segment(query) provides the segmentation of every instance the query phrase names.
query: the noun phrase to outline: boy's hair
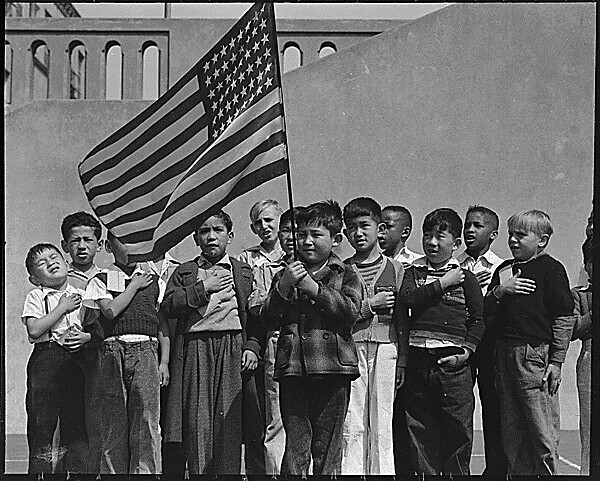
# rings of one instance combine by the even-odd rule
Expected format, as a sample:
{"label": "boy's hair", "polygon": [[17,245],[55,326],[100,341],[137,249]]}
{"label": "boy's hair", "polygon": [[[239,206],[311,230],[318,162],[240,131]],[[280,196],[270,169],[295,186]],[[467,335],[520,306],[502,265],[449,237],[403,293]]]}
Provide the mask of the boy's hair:
{"label": "boy's hair", "polygon": [[376,201],[371,198],[364,197],[360,197],[352,200],[343,208],[343,219],[346,224],[351,220],[359,217],[366,216],[371,217],[377,224],[381,223],[381,207]]}
{"label": "boy's hair", "polygon": [[548,235],[549,238],[553,233],[553,229],[550,221],[550,217],[545,212],[538,210],[531,210],[512,215],[508,220],[507,223],[508,228],[520,228],[527,232],[534,232],[537,236]]}
{"label": "boy's hair", "polygon": [[253,222],[258,215],[265,209],[269,207],[274,207],[280,215],[284,211],[276,200],[272,199],[265,199],[257,202],[252,206],[249,213],[250,219]]}
{"label": "boy's hair", "polygon": [[27,271],[29,275],[34,275],[35,265],[36,258],[43,252],[47,250],[53,250],[57,252],[63,257],[60,251],[55,245],[48,243],[41,243],[35,245],[29,249],[26,257],[25,264]]}
{"label": "boy's hair", "polygon": [[592,259],[593,249],[593,237],[589,237],[588,236],[582,245],[582,249],[584,265],[587,262]]}
{"label": "boy's hair", "polygon": [[440,231],[448,230],[453,235],[455,239],[461,237],[463,224],[459,214],[454,210],[450,208],[440,208],[433,211],[426,216],[424,220],[422,229],[424,233],[436,229]]}
{"label": "boy's hair", "polygon": [[382,209],[382,213],[386,211],[390,211],[395,213],[401,216],[404,224],[406,224],[412,231],[412,216],[410,212],[406,207],[402,206],[393,205],[389,205]]}
{"label": "boy's hair", "polygon": [[208,213],[202,217],[200,222],[197,227],[197,229],[208,219],[213,216],[221,220],[226,228],[228,233],[232,232],[233,228],[233,223],[231,217],[227,213],[222,210],[214,211]]}
{"label": "boy's hair", "polygon": [[492,210],[486,207],[479,205],[469,205],[466,215],[467,216],[472,212],[480,213],[487,217],[491,218],[495,230],[499,229],[499,218],[497,214]]}
{"label": "boy's hair", "polygon": [[314,225],[319,226],[323,226],[334,236],[341,233],[343,224],[342,217],[342,211],[338,203],[332,199],[311,204],[298,213],[296,220],[298,227]]}
{"label": "boy's hair", "polygon": [[68,242],[68,238],[73,228],[82,226],[87,227],[91,227],[93,230],[97,240],[101,240],[102,231],[101,224],[95,217],[88,213],[83,211],[80,211],[66,216],[63,220],[61,226],[61,231],[62,237],[65,242]]}
{"label": "boy's hair", "polygon": [[[279,225],[282,225],[287,223],[291,223],[292,215],[292,209],[287,210],[281,214],[279,221]],[[293,209],[294,218],[297,224],[298,220],[298,214],[306,208],[302,206],[295,206]]]}

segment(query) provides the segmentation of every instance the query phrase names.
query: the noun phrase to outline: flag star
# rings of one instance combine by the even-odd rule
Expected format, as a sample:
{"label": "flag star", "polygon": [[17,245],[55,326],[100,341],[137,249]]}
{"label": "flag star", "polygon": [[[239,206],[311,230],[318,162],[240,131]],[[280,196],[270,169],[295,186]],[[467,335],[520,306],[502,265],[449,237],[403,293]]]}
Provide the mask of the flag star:
{"label": "flag star", "polygon": [[241,112],[239,108],[236,110],[235,116],[238,117],[240,113]]}
{"label": "flag star", "polygon": [[255,23],[257,21],[259,17],[259,13],[257,12],[255,12],[253,20],[254,20]]}
{"label": "flag star", "polygon": [[252,36],[253,36],[257,35],[258,31],[259,30],[255,27],[254,27],[252,32]]}
{"label": "flag star", "polygon": [[215,78],[215,80],[220,72],[220,69],[218,68],[216,68],[214,74]]}
{"label": "flag star", "polygon": [[269,39],[268,40],[268,35],[266,34],[264,34],[262,39],[261,40],[262,43],[265,44],[267,43]]}
{"label": "flag star", "polygon": [[261,93],[262,93],[262,88],[264,87],[260,84],[259,84],[256,90],[257,95]]}
{"label": "flag star", "polygon": [[212,59],[215,65],[217,63],[218,59],[218,53],[215,53]]}
{"label": "flag star", "polygon": [[270,48],[266,48],[264,56],[265,56],[265,58],[271,55],[270,50]]}
{"label": "flag star", "polygon": [[230,110],[231,106],[231,102],[230,101],[227,101],[226,105],[225,103],[225,110],[226,112]]}
{"label": "flag star", "polygon": [[259,82],[262,81],[262,80],[264,73],[263,71],[260,71],[258,75],[258,80]]}
{"label": "flag star", "polygon": [[238,100],[239,95],[237,93],[235,94],[234,95],[232,99],[233,104],[235,104],[239,101]]}
{"label": "flag star", "polygon": [[211,101],[215,95],[214,90],[210,90],[209,95],[208,93],[208,97]]}
{"label": "flag star", "polygon": [[246,32],[250,29],[250,23],[247,23],[244,29]]}
{"label": "flag star", "polygon": [[221,55],[223,58],[226,54],[226,52],[227,48],[226,45],[223,45],[221,51]]}
{"label": "flag star", "polygon": [[216,117],[213,117],[212,122],[213,127],[214,127],[217,121]]}
{"label": "flag star", "polygon": [[247,104],[247,101],[245,100],[242,105],[242,110],[246,108]]}
{"label": "flag star", "polygon": [[226,78],[225,79],[226,82],[229,83],[231,82],[231,74],[227,74]]}
{"label": "flag star", "polygon": [[219,131],[215,130],[212,135],[212,137],[216,139],[218,136],[218,132]]}
{"label": "flag star", "polygon": [[272,85],[272,79],[271,77],[267,77],[265,81],[265,87],[268,88]]}
{"label": "flag star", "polygon": [[206,87],[207,87],[211,84],[210,83],[211,76],[210,75],[206,77],[205,82]]}
{"label": "flag star", "polygon": [[235,37],[232,37],[230,43],[229,42],[230,49],[233,49],[235,45]]}
{"label": "flag star", "polygon": [[255,62],[255,66],[256,64],[257,69],[260,68],[261,61],[261,57],[260,56],[258,57],[257,58]]}
{"label": "flag star", "polygon": [[237,83],[237,79],[235,78],[234,77],[231,83],[231,88],[234,89],[236,87]]}
{"label": "flag star", "polygon": [[227,123],[228,123],[229,126],[233,121],[233,118],[230,116],[228,119]]}
{"label": "flag star", "polygon": [[254,68],[252,63],[249,63],[247,68],[246,70],[248,73],[249,74],[252,72],[253,68]]}
{"label": "flag star", "polygon": [[266,27],[266,19],[262,19],[260,24],[260,28],[262,29]]}
{"label": "flag star", "polygon": [[246,86],[244,86],[241,91],[240,94],[243,96],[245,96],[247,92],[247,90]]}
{"label": "flag star", "polygon": [[240,30],[237,36],[238,40],[241,41],[243,35],[243,31],[241,30]]}
{"label": "flag star", "polygon": [[260,13],[262,14],[264,11],[265,5],[263,4],[262,3]]}
{"label": "flag star", "polygon": [[239,77],[239,81],[242,82],[245,80],[245,75],[243,71],[241,71]]}
{"label": "flag star", "polygon": [[256,95],[252,94],[249,99],[249,104],[251,104],[254,99],[255,96]]}
{"label": "flag star", "polygon": [[205,63],[203,67],[204,69],[205,74],[209,69],[210,68],[208,63]]}
{"label": "flag star", "polygon": [[259,46],[258,42],[256,42],[252,48],[255,52],[258,51],[260,47]]}
{"label": "flag star", "polygon": [[225,124],[222,124],[219,130],[221,131],[221,133],[224,131],[226,127],[225,128]]}
{"label": "flag star", "polygon": [[253,89],[254,85],[254,80],[256,79],[252,78],[249,83],[249,88],[252,89]]}
{"label": "flag star", "polygon": [[234,50],[231,56],[231,59],[232,63],[235,62],[238,52],[237,50]]}
{"label": "flag star", "polygon": [[224,61],[222,65],[221,70],[224,71],[228,68],[228,61]]}
{"label": "flag star", "polygon": [[271,63],[267,63],[267,65],[265,67],[265,72],[267,72],[268,73],[271,69],[272,65]]}
{"label": "flag star", "polygon": [[223,115],[223,109],[220,109],[218,113],[219,120]]}
{"label": "flag star", "polygon": [[223,86],[222,82],[219,82],[216,88],[217,88],[218,91],[220,92],[220,91],[223,87]]}
{"label": "flag star", "polygon": [[217,102],[215,100],[212,104],[212,110],[215,111],[216,111],[216,110],[218,106]]}
{"label": "flag star", "polygon": [[251,55],[249,50],[246,50],[244,56],[247,60]]}

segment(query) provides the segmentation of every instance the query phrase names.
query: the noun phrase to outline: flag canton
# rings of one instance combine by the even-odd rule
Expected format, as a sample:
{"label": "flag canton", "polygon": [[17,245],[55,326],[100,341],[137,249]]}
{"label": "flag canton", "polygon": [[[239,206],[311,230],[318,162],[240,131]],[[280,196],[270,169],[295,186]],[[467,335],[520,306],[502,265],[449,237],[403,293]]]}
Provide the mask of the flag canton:
{"label": "flag canton", "polygon": [[220,136],[231,123],[252,104],[278,86],[277,67],[277,50],[273,25],[263,6],[257,6],[241,19],[202,60],[199,65],[199,83],[205,97],[205,109],[210,118],[209,125],[209,138],[213,141]]}

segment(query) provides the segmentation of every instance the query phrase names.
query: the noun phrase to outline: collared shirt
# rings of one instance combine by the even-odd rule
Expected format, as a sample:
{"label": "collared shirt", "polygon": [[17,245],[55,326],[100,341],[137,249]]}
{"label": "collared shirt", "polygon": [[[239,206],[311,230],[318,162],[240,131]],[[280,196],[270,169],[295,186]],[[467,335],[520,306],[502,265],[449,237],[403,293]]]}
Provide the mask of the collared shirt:
{"label": "collared shirt", "polygon": [[159,294],[158,303],[161,303],[165,293],[168,279],[173,272],[176,266],[180,265],[180,262],[174,259],[170,254],[166,253],[162,261],[148,261],[141,263],[143,269],[158,276]]}
{"label": "collared shirt", "polygon": [[[491,273],[492,275],[495,270],[504,260],[495,254],[490,248],[487,252],[475,259],[465,251],[459,255],[457,259],[461,267],[476,274],[480,272],[486,271]],[[482,292],[485,296],[487,288],[491,281],[491,277],[481,286]]]}
{"label": "collared shirt", "polygon": [[401,262],[404,268],[410,266],[414,261],[423,257],[423,255],[414,252],[410,250],[405,246],[392,258],[395,260]]}
{"label": "collared shirt", "polygon": [[88,281],[102,270],[95,265],[96,264],[92,264],[91,268],[84,272],[75,268],[74,264],[69,262],[68,276],[68,280],[69,284],[75,287],[84,291],[86,288]]}
{"label": "collared shirt", "polygon": [[[49,287],[37,287],[28,293],[24,305],[22,316],[22,321],[26,326],[26,319],[31,317],[38,319],[43,317],[55,309],[58,305],[61,297],[65,294],[79,294],[83,295],[84,291],[74,287],[67,283],[65,289],[60,291]],[[29,343],[37,343],[49,341],[59,341],[62,336],[66,334],[70,327],[74,325],[82,328],[81,315],[81,307],[75,310],[62,316],[59,321],[54,324],[51,329],[38,338],[34,339],[28,336]]]}
{"label": "collared shirt", "polygon": [[274,249],[270,252],[267,252],[261,244],[246,249],[238,256],[238,260],[247,263],[253,270],[256,267],[266,263],[278,263],[285,257],[285,253],[278,242],[277,242]]}
{"label": "collared shirt", "polygon": [[[188,332],[194,332],[236,330],[242,329],[238,311],[238,305],[233,281],[231,286],[223,290],[208,295],[209,303],[199,308],[199,312],[203,317],[194,324],[189,327]],[[227,254],[214,265],[201,254],[198,259],[198,281],[204,281],[211,275],[213,275],[216,271],[225,270],[232,272],[232,267],[229,255]]]}
{"label": "collared shirt", "polygon": [[[424,284],[429,284],[438,280],[446,273],[453,268],[460,267],[460,264],[458,260],[454,258],[450,258],[448,262],[443,266],[439,268],[435,268],[431,266],[426,256],[425,256],[413,262],[413,266],[423,266],[427,267],[427,276]],[[409,339],[409,345],[414,347],[427,348],[454,347],[461,347],[460,345],[448,340],[421,336],[413,331],[411,331]]]}

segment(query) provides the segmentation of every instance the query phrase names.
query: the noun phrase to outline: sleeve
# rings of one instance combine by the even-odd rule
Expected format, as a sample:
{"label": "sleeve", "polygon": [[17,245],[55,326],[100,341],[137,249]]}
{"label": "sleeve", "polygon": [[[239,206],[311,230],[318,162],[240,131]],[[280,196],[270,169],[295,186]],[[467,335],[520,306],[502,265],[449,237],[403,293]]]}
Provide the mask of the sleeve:
{"label": "sleeve", "polygon": [[552,304],[554,313],[552,323],[552,341],[550,346],[549,361],[560,363],[564,362],[575,322],[574,309],[575,305],[573,297],[569,287],[569,283],[567,275],[563,265],[557,261],[557,265],[553,272],[554,274],[549,284],[549,299]]}
{"label": "sleeve", "polygon": [[27,294],[24,304],[22,316],[22,321],[25,325],[26,318],[32,317],[38,319],[46,315],[43,299],[43,292],[39,289],[34,289]]}
{"label": "sleeve", "polygon": [[317,296],[314,300],[316,305],[335,318],[342,324],[350,328],[352,328],[357,321],[361,306],[362,298],[362,288],[359,276],[352,268],[345,266],[342,273],[334,273],[334,275],[342,275],[343,277],[341,288],[339,290],[323,282],[318,282],[319,287]]}
{"label": "sleeve", "polygon": [[[249,303],[246,306],[246,340],[243,346],[243,350],[250,350],[256,354],[261,359],[266,343],[266,330],[259,317],[255,312],[251,311]],[[255,286],[255,280],[252,269],[248,268],[252,279],[249,286]]]}
{"label": "sleeve", "polygon": [[493,291],[500,283],[500,278],[499,273],[501,269],[507,265],[512,261],[505,261],[501,264],[495,268],[489,285],[488,286],[486,294],[484,298],[484,315],[486,319],[491,318],[496,315],[498,311],[501,304],[501,300],[495,296]]}
{"label": "sleeve", "polygon": [[396,268],[396,277],[397,287],[395,303],[393,314],[393,321],[396,331],[398,346],[397,363],[399,366],[406,367],[408,358],[409,342],[410,325],[407,307],[400,301],[400,292],[406,271],[401,263],[396,261],[392,261]]}
{"label": "sleeve", "polygon": [[297,300],[295,292],[292,297],[288,299],[283,297],[279,291],[278,284],[284,270],[277,272],[271,284],[269,292],[265,301],[262,306],[260,313],[261,320],[267,329],[276,329],[282,326],[296,322],[295,318],[290,313],[292,306]]}
{"label": "sleeve", "polygon": [[479,283],[475,275],[469,271],[463,269],[465,276],[465,280],[463,284],[467,314],[466,326],[467,328],[467,335],[463,346],[468,348],[473,352],[475,352],[479,343],[483,337],[485,330],[485,324],[483,318],[483,297]]}
{"label": "sleeve", "polygon": [[409,267],[405,272],[404,278],[400,292],[400,299],[403,305],[407,307],[418,307],[432,302],[436,302],[440,300],[444,293],[439,280],[417,287],[416,281],[417,275],[417,267]]}
{"label": "sleeve", "polygon": [[82,306],[86,308],[93,309],[99,309],[99,307],[96,302],[96,301],[104,299],[112,300],[113,298],[112,294],[108,291],[105,283],[101,281],[98,277],[93,277],[88,283],[84,294],[82,300]]}
{"label": "sleeve", "polygon": [[184,319],[188,314],[189,310],[196,310],[201,307],[206,306],[209,302],[209,297],[204,288],[203,281],[196,281],[196,270],[192,268],[191,263],[187,263],[178,267],[171,276],[167,284],[166,290],[161,307],[168,318],[173,318]]}
{"label": "sleeve", "polygon": [[572,293],[574,300],[574,307],[575,325],[573,331],[572,340],[579,339],[585,340],[591,338],[592,332],[592,318],[591,303],[589,309],[582,308],[582,299],[585,303],[585,296],[587,296],[587,292],[580,292],[576,289],[572,289]]}
{"label": "sleeve", "polygon": [[249,265],[251,265],[251,255],[250,251],[245,250],[237,257],[237,261],[238,260],[245,263]]}

